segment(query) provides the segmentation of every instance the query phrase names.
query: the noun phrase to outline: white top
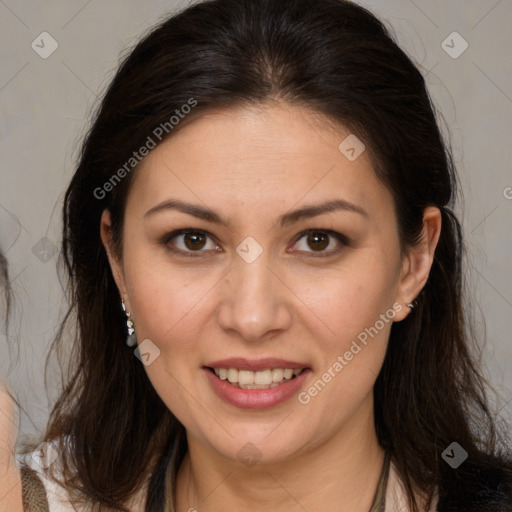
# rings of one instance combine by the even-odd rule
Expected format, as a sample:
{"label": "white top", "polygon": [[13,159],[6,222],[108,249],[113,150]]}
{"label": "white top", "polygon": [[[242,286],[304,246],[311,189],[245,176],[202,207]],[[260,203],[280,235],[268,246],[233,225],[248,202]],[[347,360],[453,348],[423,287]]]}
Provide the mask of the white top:
{"label": "white top", "polygon": [[[48,474],[47,469],[50,465],[59,479],[61,476],[61,467],[56,448],[57,444],[54,440],[52,443],[43,443],[33,452],[24,456],[17,454],[17,464],[19,468],[22,463],[28,466],[36,472],[40,478],[45,488],[49,508],[49,512],[91,512],[92,508],[91,505],[75,506],[69,501],[69,496],[66,489],[59,484]],[[131,512],[144,512],[145,498],[145,492],[141,491],[128,505]]]}
{"label": "white top", "polygon": [[[50,448],[44,456],[43,454],[42,444],[34,451],[24,457],[17,455],[18,468],[22,462],[34,470],[40,478],[45,488],[49,507],[49,512],[76,512],[74,511],[84,512],[88,511],[90,507],[77,509],[69,502],[69,498],[66,490],[51,478],[47,473],[48,462],[54,457],[54,443],[45,446]],[[58,459],[52,463],[52,466],[59,463]],[[60,471],[56,471],[57,475],[60,477]]]}

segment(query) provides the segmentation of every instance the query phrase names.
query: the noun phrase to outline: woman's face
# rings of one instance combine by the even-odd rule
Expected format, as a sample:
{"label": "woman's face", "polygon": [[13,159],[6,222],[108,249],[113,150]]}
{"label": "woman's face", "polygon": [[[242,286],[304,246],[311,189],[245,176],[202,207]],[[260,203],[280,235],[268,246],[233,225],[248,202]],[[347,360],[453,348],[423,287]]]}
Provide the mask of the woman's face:
{"label": "woman's face", "polygon": [[[339,436],[354,441],[372,425],[372,389],[382,364],[392,323],[404,319],[410,310],[404,305],[415,297],[425,282],[408,272],[408,264],[400,259],[397,225],[392,196],[375,175],[367,151],[352,137],[340,146],[350,132],[303,108],[273,105],[218,112],[199,117],[152,151],[140,165],[127,200],[121,265],[111,258],[116,281],[133,319],[147,374],[160,397],[186,428],[190,438],[209,450],[233,460],[276,462],[303,454]],[[102,219],[102,237],[107,247],[109,215],[106,211]],[[428,274],[428,267],[419,265],[417,274]],[[320,206],[338,201],[330,210]],[[193,230],[191,234],[175,233],[183,229]]]}

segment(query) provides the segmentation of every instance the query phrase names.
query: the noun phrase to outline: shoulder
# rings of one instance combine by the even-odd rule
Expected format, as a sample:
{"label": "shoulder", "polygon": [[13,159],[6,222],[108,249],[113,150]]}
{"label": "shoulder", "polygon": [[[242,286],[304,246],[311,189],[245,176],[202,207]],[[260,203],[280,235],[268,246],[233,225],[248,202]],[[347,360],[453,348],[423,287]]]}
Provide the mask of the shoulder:
{"label": "shoulder", "polygon": [[479,453],[467,459],[456,469],[448,468],[445,474],[444,482],[441,490],[438,512],[512,512],[512,460],[483,453]]}
{"label": "shoulder", "polygon": [[[50,475],[49,471],[50,465],[53,472],[58,479],[62,479],[61,461],[59,457],[59,453],[62,446],[56,441],[49,443],[43,443],[34,451],[22,456],[18,456],[17,461],[18,468],[27,467],[31,469],[31,473],[37,475],[43,486],[48,504],[49,512],[91,512],[94,508],[92,503],[81,506],[72,504],[66,488],[61,485]],[[145,484],[140,491],[126,505],[131,512],[143,512],[145,508],[145,501],[147,488]],[[67,438],[60,442],[68,443],[69,439]]]}
{"label": "shoulder", "polygon": [[[441,482],[438,486],[433,506],[428,512],[512,512],[512,460],[481,453],[470,457],[455,470],[448,465],[442,475]],[[398,510],[409,511],[406,494],[401,480],[395,465],[391,461],[388,485],[386,493],[386,510]],[[418,496],[419,503],[423,505],[420,497]]]}
{"label": "shoulder", "polygon": [[[53,479],[49,473],[50,464],[56,475],[60,478],[61,474],[58,455],[59,451],[56,441],[51,443],[43,443],[35,450],[17,458],[17,462],[19,469],[27,475],[23,481],[23,485],[32,489],[34,485],[33,480],[29,479],[28,475],[34,476],[38,477],[46,494],[46,498],[50,512],[86,512],[88,508],[80,508],[73,506],[69,499],[66,489]],[[27,467],[32,471],[25,471]]]}

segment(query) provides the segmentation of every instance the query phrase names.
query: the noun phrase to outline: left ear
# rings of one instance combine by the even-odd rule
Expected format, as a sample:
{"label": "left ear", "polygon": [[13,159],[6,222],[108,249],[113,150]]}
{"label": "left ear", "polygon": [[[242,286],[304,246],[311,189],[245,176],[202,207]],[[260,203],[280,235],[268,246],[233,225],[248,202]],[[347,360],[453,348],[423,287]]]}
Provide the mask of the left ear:
{"label": "left ear", "polygon": [[431,267],[433,262],[435,250],[441,233],[442,217],[439,208],[431,206],[424,208],[423,217],[423,228],[420,242],[415,246],[409,249],[407,255],[403,258],[401,274],[397,292],[396,301],[403,305],[402,310],[395,315],[395,321],[401,321],[409,314],[410,310],[406,305],[410,303],[417,297],[427,282]]}

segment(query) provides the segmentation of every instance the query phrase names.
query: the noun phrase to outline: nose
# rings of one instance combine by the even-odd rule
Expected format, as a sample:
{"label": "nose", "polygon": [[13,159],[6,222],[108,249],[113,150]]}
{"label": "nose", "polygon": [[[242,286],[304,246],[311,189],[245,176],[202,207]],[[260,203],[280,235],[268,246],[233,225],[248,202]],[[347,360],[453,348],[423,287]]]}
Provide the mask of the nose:
{"label": "nose", "polygon": [[292,307],[291,298],[293,294],[268,260],[264,251],[255,261],[248,263],[242,258],[236,257],[232,268],[226,277],[223,284],[222,299],[218,315],[219,325],[226,331],[234,332],[242,339],[248,341],[264,341],[280,332],[284,331],[290,327],[292,320]]}

